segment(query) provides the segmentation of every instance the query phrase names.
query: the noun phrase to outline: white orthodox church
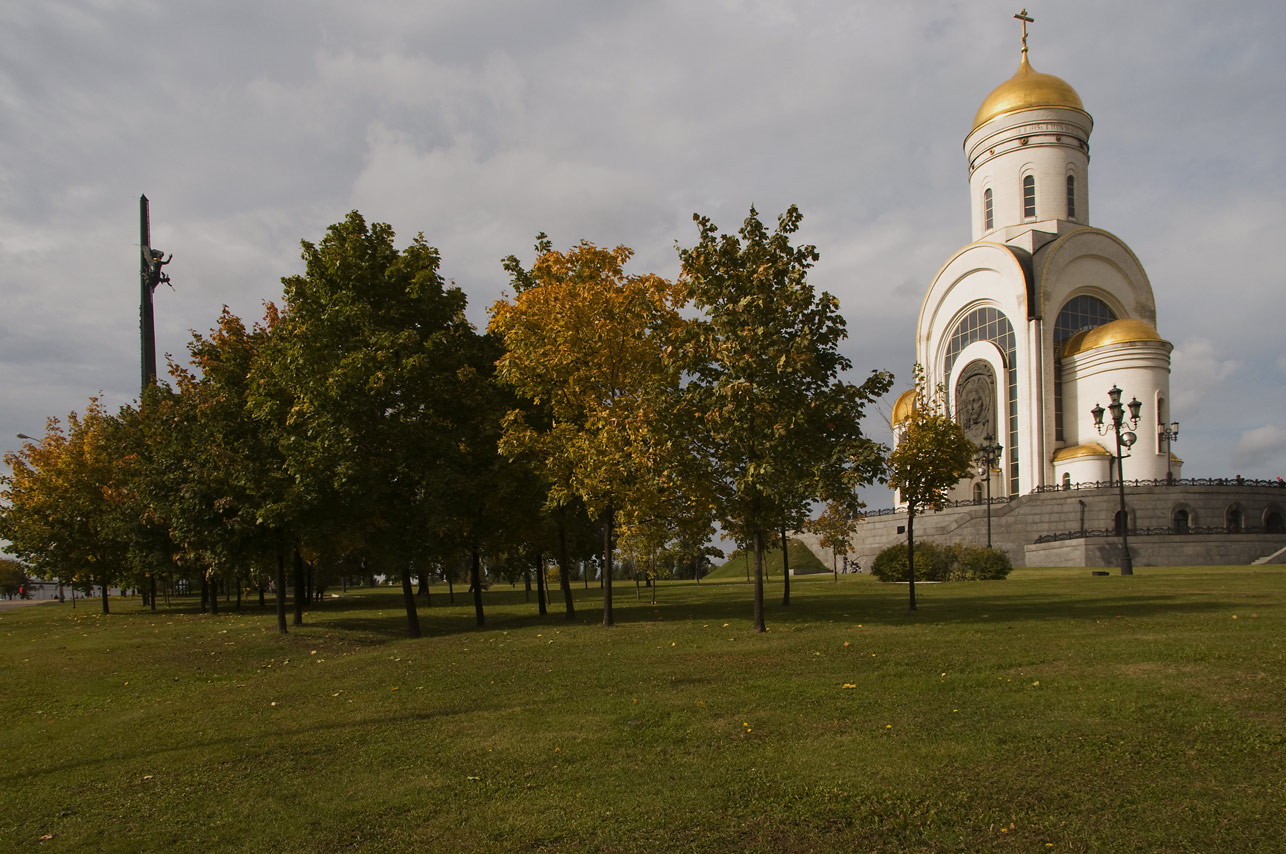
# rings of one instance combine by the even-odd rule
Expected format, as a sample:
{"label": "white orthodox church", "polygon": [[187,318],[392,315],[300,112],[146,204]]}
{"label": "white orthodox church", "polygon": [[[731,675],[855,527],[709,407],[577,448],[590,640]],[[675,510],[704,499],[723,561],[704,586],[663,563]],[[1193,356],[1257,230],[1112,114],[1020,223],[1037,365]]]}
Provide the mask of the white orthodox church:
{"label": "white orthodox church", "polygon": [[[949,257],[931,281],[916,323],[916,357],[930,389],[942,388],[950,411],[977,445],[1002,446],[994,466],[980,460],[978,475],[959,484],[945,508],[916,518],[916,536],[929,541],[995,545],[1020,566],[1166,565],[1286,562],[1286,482],[1251,481],[1240,478],[1182,479],[1181,462],[1167,447],[1177,434],[1169,404],[1171,344],[1159,335],[1153,289],[1139,260],[1121,238],[1091,224],[1089,162],[1093,121],[1076,91],[1063,79],[1035,71],[1028,60],[1025,10],[1015,16],[1025,23],[1017,73],[986,95],[964,140],[971,202],[971,241]],[[881,549],[906,542],[907,517],[905,505],[867,511],[859,519],[847,553],[858,566],[869,566]],[[913,389],[899,396],[892,411],[895,442],[917,405]],[[1119,454],[1124,477],[1115,477],[1118,452],[1109,408],[1123,413],[1128,447]],[[825,558],[815,535],[798,535]]]}
{"label": "white orthodox church", "polygon": [[[916,354],[930,388],[944,387],[953,414],[978,445],[989,437],[1003,448],[990,485],[993,496],[1020,495],[1041,487],[1110,481],[1116,436],[1101,437],[1090,411],[1097,404],[1107,406],[1109,389],[1116,387],[1140,402],[1137,441],[1123,462],[1125,481],[1179,477],[1181,462],[1171,456],[1161,425],[1169,424],[1170,344],[1157,333],[1154,293],[1142,265],[1123,239],[1091,224],[1090,141],[1093,121],[1075,90],[1061,78],[1035,71],[1028,60],[1025,29],[1018,71],[984,98],[964,141],[972,212],[972,241],[954,253],[935,275],[922,304],[916,328]],[[893,410],[894,431],[911,413],[913,390],[900,396]],[[978,484],[964,483],[961,490],[978,489]]]}

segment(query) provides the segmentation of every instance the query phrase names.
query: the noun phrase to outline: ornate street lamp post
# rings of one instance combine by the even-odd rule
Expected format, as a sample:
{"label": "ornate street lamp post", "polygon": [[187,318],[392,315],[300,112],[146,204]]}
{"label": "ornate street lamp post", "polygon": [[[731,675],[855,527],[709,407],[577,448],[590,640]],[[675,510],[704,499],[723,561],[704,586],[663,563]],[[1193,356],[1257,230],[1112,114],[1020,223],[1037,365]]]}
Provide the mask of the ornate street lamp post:
{"label": "ornate street lamp post", "polygon": [[991,481],[993,468],[1000,459],[1003,447],[995,442],[993,436],[987,434],[978,449],[977,454],[980,475],[986,479],[986,497],[987,505],[986,514],[987,548],[992,548],[991,507]]}
{"label": "ornate street lamp post", "polygon": [[1122,432],[1126,406],[1129,410],[1130,428],[1136,427],[1140,419],[1141,402],[1135,397],[1126,405],[1121,404],[1122,390],[1115,385],[1109,390],[1110,404],[1108,410],[1113,418],[1110,426],[1104,423],[1104,408],[1098,403],[1091,411],[1095,426],[1100,435],[1106,435],[1109,430],[1114,431],[1116,439],[1116,456],[1120,506],[1119,514],[1122,542],[1121,565],[1121,575],[1133,575],[1133,568],[1128,543],[1128,515],[1126,509],[1124,493],[1123,459],[1126,455],[1123,450],[1131,447],[1137,439],[1136,434],[1131,431]]}
{"label": "ornate street lamp post", "polygon": [[1174,441],[1177,441],[1179,434],[1179,423],[1175,421],[1170,423],[1168,429],[1165,424],[1158,425],[1158,438],[1165,441],[1167,461],[1167,485],[1173,485],[1174,481],[1172,472],[1171,451],[1171,446]]}

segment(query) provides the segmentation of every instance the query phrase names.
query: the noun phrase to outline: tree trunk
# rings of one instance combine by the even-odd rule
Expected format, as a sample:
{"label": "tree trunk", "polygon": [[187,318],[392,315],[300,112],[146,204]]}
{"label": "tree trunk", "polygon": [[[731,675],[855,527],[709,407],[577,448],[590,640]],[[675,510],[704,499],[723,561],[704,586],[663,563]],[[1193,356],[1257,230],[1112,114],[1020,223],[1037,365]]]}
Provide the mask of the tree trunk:
{"label": "tree trunk", "polygon": [[109,614],[109,602],[107,580],[105,572],[101,579],[101,591],[102,613],[106,615]]}
{"label": "tree trunk", "polygon": [[279,541],[276,551],[277,563],[275,583],[275,594],[277,618],[279,633],[283,635],[288,633],[285,596],[286,586],[285,560],[283,548]]}
{"label": "tree trunk", "polygon": [[[546,616],[548,612],[546,582],[544,570],[544,555],[537,552],[535,564],[536,587],[538,602],[538,611],[540,616]],[[560,575],[564,574],[562,567],[560,567]]]}
{"label": "tree trunk", "polygon": [[764,613],[763,546],[762,536],[757,522],[752,524],[752,546],[754,554],[754,627],[757,632],[766,632],[766,626]]}
{"label": "tree trunk", "polygon": [[293,625],[303,625],[304,598],[306,594],[305,588],[304,565],[298,546],[293,549],[294,605]]}
{"label": "tree trunk", "polygon": [[788,553],[787,532],[784,525],[781,530],[781,539],[783,554],[783,606],[790,606],[790,579]]}
{"label": "tree trunk", "polygon": [[648,563],[652,563],[648,571],[652,573],[648,577],[648,585],[652,590],[652,604],[656,604],[656,552],[653,552],[648,558]]}
{"label": "tree trunk", "polygon": [[447,569],[446,576],[448,585],[449,599],[449,605],[454,605],[454,597],[453,580],[451,570]]}
{"label": "tree trunk", "polygon": [[201,613],[207,613],[209,606],[209,587],[208,582],[203,573],[200,579]]}
{"label": "tree trunk", "polygon": [[908,573],[909,595],[909,607],[911,611],[916,611],[914,552],[914,543],[913,526],[915,514],[914,503],[908,503],[908,523],[907,527],[908,541]]}
{"label": "tree trunk", "polygon": [[265,586],[261,581],[258,585],[257,589],[260,609],[266,608],[265,591]]}
{"label": "tree trunk", "polygon": [[419,587],[418,594],[423,596],[427,599],[429,595],[429,573],[423,570],[418,573],[419,583]]}
{"label": "tree trunk", "polygon": [[571,564],[567,547],[566,526],[564,515],[560,512],[558,522],[559,546],[559,581],[565,603],[565,618],[569,621],[574,620],[574,608],[570,581],[571,571]]}
{"label": "tree trunk", "polygon": [[403,562],[400,568],[400,575],[403,594],[408,623],[408,635],[412,638],[422,637],[416,609],[415,594],[411,580],[409,564]]}
{"label": "tree trunk", "polygon": [[[532,577],[531,569],[528,568],[522,571],[522,576],[524,583],[524,602],[529,602],[532,589]],[[543,604],[543,597],[540,603]]]}
{"label": "tree trunk", "polygon": [[833,581],[837,583],[838,579],[838,556],[836,551],[832,549],[833,577]]}
{"label": "tree trunk", "polygon": [[470,571],[475,609],[476,625],[480,627],[485,626],[485,618],[483,608],[480,567],[480,557],[476,544],[471,550],[471,566]]}
{"label": "tree trunk", "polygon": [[612,571],[614,508],[613,502],[610,498],[605,512],[604,539],[603,598],[603,627],[609,627],[613,625],[612,600]]}
{"label": "tree trunk", "polygon": [[242,585],[239,577],[236,581],[236,608],[239,612],[242,606]]}
{"label": "tree trunk", "polygon": [[218,592],[219,594],[217,580],[209,582],[208,586],[209,590],[210,614],[216,617],[219,613]]}

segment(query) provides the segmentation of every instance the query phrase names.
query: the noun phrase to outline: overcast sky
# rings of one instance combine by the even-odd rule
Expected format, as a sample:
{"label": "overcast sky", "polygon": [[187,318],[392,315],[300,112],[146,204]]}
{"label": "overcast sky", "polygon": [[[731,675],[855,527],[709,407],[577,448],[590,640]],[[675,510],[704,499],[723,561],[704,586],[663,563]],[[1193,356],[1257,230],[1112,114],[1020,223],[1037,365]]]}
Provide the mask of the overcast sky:
{"label": "overcast sky", "polygon": [[[43,0],[0,7],[0,450],[101,393],[112,409],[138,396],[138,196],[151,198],[153,245],[173,254],[173,284],[156,292],[157,350],[184,357],[190,329],[209,330],[224,304],[249,321],[280,296],[280,277],[300,271],[299,246],[353,209],[394,227],[403,246],[419,231],[442,252],[444,274],[466,290],[478,326],[507,283],[499,259],[512,252],[530,261],[534,234],[545,230],[561,248],[583,240],[635,248],[632,271],[677,275],[675,246],[695,243],[694,211],[734,231],[753,203],[769,222],[791,202],[805,213],[803,237],[821,252],[811,281],[841,298],[856,379],[875,367],[892,370],[905,389],[914,359],[914,321],[932,275],[970,236],[964,139],[981,100],[1018,66],[1019,30],[1013,1],[896,2],[859,0],[613,2],[589,0],[414,2]],[[1152,278],[1161,335],[1175,344],[1171,389],[1186,477],[1286,474],[1286,276],[1277,243],[1286,233],[1283,141],[1286,137],[1286,4],[1276,0],[1138,2],[1029,0],[1032,65],[1072,83],[1095,120],[1090,179],[1092,225],[1114,232],[1132,247]],[[884,440],[894,391],[868,419],[869,432]]]}

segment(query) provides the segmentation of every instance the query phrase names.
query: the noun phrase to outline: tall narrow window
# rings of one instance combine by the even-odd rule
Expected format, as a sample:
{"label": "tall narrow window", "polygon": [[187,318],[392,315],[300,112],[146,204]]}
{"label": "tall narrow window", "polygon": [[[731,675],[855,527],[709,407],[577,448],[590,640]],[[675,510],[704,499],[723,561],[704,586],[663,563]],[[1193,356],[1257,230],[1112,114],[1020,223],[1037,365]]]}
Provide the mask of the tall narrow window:
{"label": "tall narrow window", "polygon": [[1023,178],[1024,217],[1036,217],[1035,189],[1035,181],[1034,176],[1029,175]]}
{"label": "tall narrow window", "polygon": [[1067,219],[1075,219],[1076,215],[1075,196],[1075,177],[1072,175],[1068,175],[1066,181],[1066,193],[1067,215]]}
{"label": "tall narrow window", "polygon": [[991,188],[987,188],[984,192],[984,230],[991,230],[994,226],[993,192]]}

